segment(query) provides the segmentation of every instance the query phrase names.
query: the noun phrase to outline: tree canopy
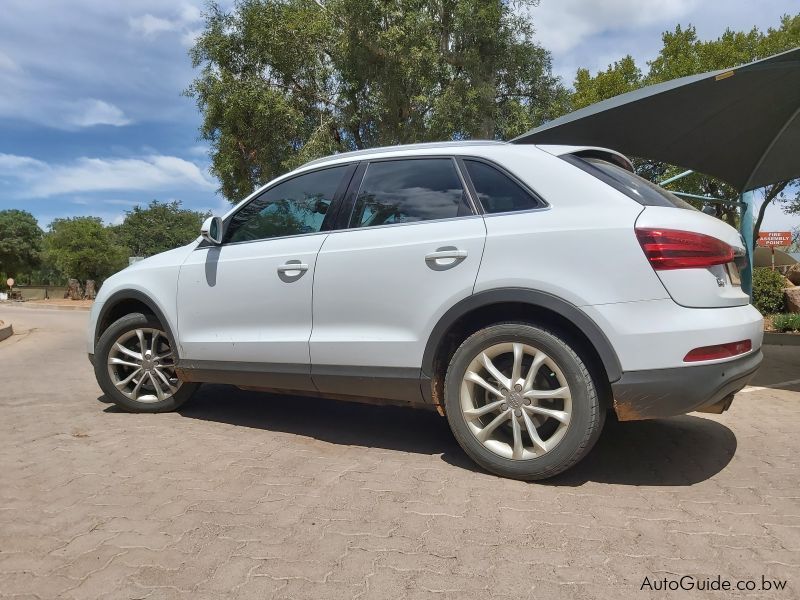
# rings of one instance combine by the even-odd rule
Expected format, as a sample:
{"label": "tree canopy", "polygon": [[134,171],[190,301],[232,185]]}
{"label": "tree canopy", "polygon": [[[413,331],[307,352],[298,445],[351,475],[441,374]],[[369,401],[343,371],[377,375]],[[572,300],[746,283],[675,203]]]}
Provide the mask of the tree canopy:
{"label": "tree canopy", "polygon": [[112,228],[114,236],[119,244],[127,248],[132,256],[149,256],[187,244],[198,236],[203,220],[210,214],[181,208],[181,201],[163,202],[153,199],[146,207],[136,206],[126,213],[123,223]]}
{"label": "tree canopy", "polygon": [[103,279],[126,266],[128,253],[126,249],[118,244],[109,229],[103,225],[102,219],[95,217],[56,218],[50,225],[50,229],[44,239],[45,260],[66,276],[81,280],[94,279]]}
{"label": "tree canopy", "polygon": [[[662,47],[654,60],[647,63],[647,73],[641,70],[629,54],[592,76],[587,69],[578,69],[574,83],[574,92],[571,99],[575,109],[648,85],[703,72],[728,68],[760,59],[800,46],[800,14],[782,17],[779,26],[762,31],[755,27],[745,33],[727,29],[719,38],[705,41],[698,39],[695,28],[678,26],[662,35]],[[726,183],[700,173],[695,173],[675,182],[672,187],[689,193],[711,196],[728,200],[736,200],[739,194]],[[681,168],[651,161],[635,160],[637,171],[651,180],[658,181],[680,173]],[[775,199],[790,201],[785,191],[791,182],[781,182],[764,189],[764,210]],[[737,208],[732,205],[713,205],[716,215],[732,224],[737,221]],[[757,233],[764,213],[763,209],[756,219],[755,229]],[[790,205],[800,211],[800,198]]]}
{"label": "tree canopy", "polygon": [[43,233],[33,215],[26,211],[14,209],[0,211],[0,271],[8,276],[15,276],[25,271],[29,271],[37,266],[39,262]]}
{"label": "tree canopy", "polygon": [[222,193],[231,201],[241,200],[257,186],[307,160],[336,152],[391,144],[465,138],[506,139],[565,112],[569,94],[552,73],[550,54],[534,41],[532,24],[520,6],[535,4],[535,0],[324,0],[240,0],[229,13],[212,3],[206,17],[205,27],[192,51],[193,65],[202,69],[186,93],[195,98],[204,118],[200,135],[211,143],[212,172],[220,179]]}

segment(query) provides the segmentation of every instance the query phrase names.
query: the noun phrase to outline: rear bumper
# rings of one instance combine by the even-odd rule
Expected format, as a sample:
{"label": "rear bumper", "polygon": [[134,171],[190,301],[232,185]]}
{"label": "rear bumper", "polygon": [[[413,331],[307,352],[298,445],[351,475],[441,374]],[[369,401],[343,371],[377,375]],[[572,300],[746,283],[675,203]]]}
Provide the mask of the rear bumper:
{"label": "rear bumper", "polygon": [[617,382],[612,383],[615,412],[621,421],[669,417],[703,409],[719,403],[742,389],[758,368],[762,360],[762,352],[758,350],[742,357],[721,363],[663,369],[645,370],[625,372]]}
{"label": "rear bumper", "polygon": [[685,308],[666,298],[662,300],[641,301],[581,307],[603,331],[617,354],[622,372],[688,367],[683,358],[694,348],[750,339],[754,350],[761,348],[763,333],[763,317],[752,305],[714,308]]}

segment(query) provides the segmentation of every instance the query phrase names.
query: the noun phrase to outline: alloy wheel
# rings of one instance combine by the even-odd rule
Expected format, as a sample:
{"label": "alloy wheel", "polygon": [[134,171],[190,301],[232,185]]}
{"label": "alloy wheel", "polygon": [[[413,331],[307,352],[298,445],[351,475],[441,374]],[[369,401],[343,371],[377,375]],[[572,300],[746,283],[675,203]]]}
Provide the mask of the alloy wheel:
{"label": "alloy wheel", "polygon": [[541,350],[525,343],[511,342],[492,345],[475,356],[467,368],[460,385],[460,406],[469,430],[482,445],[496,455],[513,460],[525,460],[539,457],[553,450],[563,438],[570,424],[572,413],[572,396],[564,374],[554,360]]}
{"label": "alloy wheel", "polygon": [[174,353],[164,332],[154,328],[138,328],[122,334],[112,345],[108,355],[107,364],[109,377],[116,388],[128,398],[137,402],[148,403],[160,402],[171,398],[182,385],[175,372]]}

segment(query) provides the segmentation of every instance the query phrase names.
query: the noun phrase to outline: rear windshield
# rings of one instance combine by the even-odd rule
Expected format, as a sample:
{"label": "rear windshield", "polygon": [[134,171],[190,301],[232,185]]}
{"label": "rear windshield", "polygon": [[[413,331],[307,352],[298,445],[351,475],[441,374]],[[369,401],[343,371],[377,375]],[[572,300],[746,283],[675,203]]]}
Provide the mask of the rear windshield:
{"label": "rear windshield", "polygon": [[572,155],[566,155],[564,159],[608,184],[637,202],[646,206],[665,206],[685,209],[696,210],[692,205],[657,185],[621,167],[601,159],[589,157],[579,157]]}

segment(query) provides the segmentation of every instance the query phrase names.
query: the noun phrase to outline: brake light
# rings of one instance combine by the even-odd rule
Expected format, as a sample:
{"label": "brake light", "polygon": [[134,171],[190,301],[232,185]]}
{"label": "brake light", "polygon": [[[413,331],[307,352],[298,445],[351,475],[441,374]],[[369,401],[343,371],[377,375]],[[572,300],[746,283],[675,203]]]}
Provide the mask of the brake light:
{"label": "brake light", "polygon": [[692,362],[721,359],[731,357],[748,352],[752,349],[752,343],[750,339],[740,341],[696,348],[690,351],[684,358],[684,362]]}
{"label": "brake light", "polygon": [[639,242],[647,258],[655,270],[664,270],[694,268],[704,268],[709,266],[729,263],[734,260],[734,251],[732,247],[724,242],[711,236],[693,232],[663,229],[643,228],[636,228],[636,234]]}

